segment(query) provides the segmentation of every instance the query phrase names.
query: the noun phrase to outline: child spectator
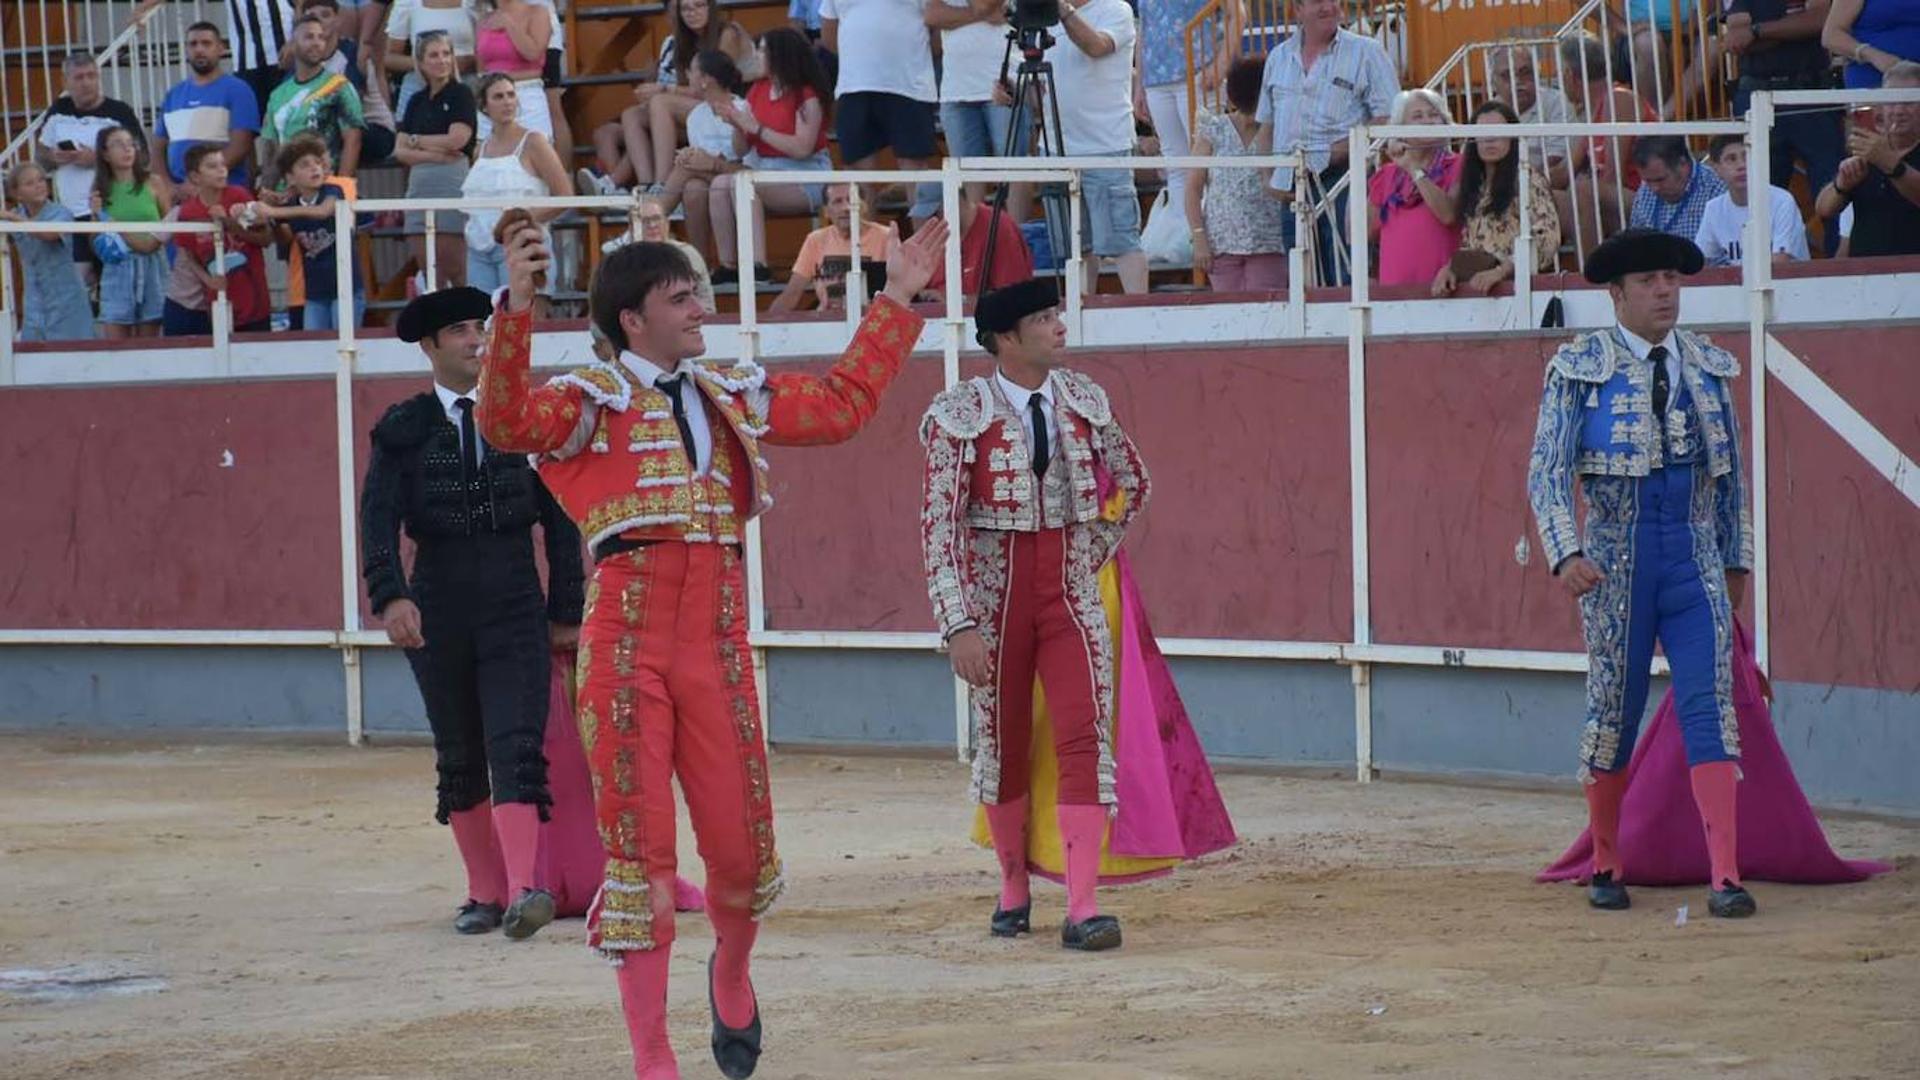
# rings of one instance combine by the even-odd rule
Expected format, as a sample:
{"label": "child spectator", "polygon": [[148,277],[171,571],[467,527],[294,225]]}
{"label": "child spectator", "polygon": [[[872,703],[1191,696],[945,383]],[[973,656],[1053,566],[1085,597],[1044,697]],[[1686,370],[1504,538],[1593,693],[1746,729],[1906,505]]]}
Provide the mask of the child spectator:
{"label": "child spectator", "polygon": [[[21,341],[60,341],[92,339],[95,335],[93,317],[79,265],[74,261],[68,233],[15,233],[24,282],[20,305],[23,315],[20,333]],[[53,197],[48,171],[35,163],[25,162],[6,175],[5,196],[17,204],[17,209],[0,209],[0,218],[14,222],[74,222],[74,213]]]}
{"label": "child spectator", "polygon": [[[168,265],[162,239],[152,233],[100,233],[95,245],[102,262],[99,320],[104,338],[153,337],[159,333],[164,306]],[[96,173],[90,204],[95,219],[125,223],[160,222],[170,206],[169,192],[152,181],[146,151],[127,128],[115,127],[101,131],[96,146]]]}
{"label": "child spectator", "polygon": [[183,190],[177,218],[182,222],[208,221],[222,227],[225,247],[219,251],[211,233],[185,233],[176,235],[176,263],[185,262],[207,294],[207,310],[196,313],[204,322],[189,329],[174,330],[174,325],[191,321],[172,309],[168,309],[170,333],[211,333],[211,301],[224,290],[229,302],[234,332],[268,332],[271,328],[271,303],[266,277],[264,245],[272,239],[267,225],[237,211],[253,202],[248,188],[229,184],[226,164],[218,145],[198,144],[186,152],[187,185]]}
{"label": "child spectator", "polygon": [[337,200],[349,197],[341,185],[329,177],[327,145],[316,137],[305,136],[294,140],[281,149],[278,165],[289,184],[291,201],[281,206],[258,205],[256,213],[277,224],[281,240],[288,244],[301,263],[304,294],[302,329],[311,331],[340,329],[343,317],[352,319],[351,326],[359,327],[366,306],[357,264],[353,266],[352,293],[344,305],[338,291],[337,259],[343,255],[353,264],[351,236],[343,246],[335,232]]}

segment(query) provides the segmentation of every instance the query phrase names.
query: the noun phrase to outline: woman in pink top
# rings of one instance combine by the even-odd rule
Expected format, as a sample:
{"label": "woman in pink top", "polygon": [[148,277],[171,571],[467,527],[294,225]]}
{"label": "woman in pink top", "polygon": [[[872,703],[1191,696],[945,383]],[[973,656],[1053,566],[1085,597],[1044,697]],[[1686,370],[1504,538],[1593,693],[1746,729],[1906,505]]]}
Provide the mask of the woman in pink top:
{"label": "woman in pink top", "polygon": [[[502,73],[514,80],[519,100],[518,123],[553,140],[554,126],[542,79],[548,44],[552,37],[552,17],[547,7],[524,0],[496,0],[494,9],[481,20],[476,31],[475,50],[477,69],[482,74]],[[491,122],[482,109],[475,138],[485,141],[491,132]]]}
{"label": "woman in pink top", "polygon": [[[1389,162],[1369,181],[1368,198],[1375,212],[1370,216],[1369,240],[1377,240],[1379,252],[1379,282],[1383,285],[1410,284],[1429,285],[1459,247],[1460,225],[1455,198],[1449,194],[1460,166],[1460,157],[1447,148],[1445,139],[1391,140],[1386,149]],[[1393,101],[1392,124],[1445,124],[1449,122],[1444,100],[1434,90],[1416,89],[1401,92]]]}

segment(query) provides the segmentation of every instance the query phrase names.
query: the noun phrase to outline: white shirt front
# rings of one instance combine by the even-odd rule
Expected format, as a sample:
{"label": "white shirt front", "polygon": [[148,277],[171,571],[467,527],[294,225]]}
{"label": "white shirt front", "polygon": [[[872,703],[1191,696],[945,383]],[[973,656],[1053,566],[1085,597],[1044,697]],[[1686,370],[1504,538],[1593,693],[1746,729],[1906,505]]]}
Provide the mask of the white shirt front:
{"label": "white shirt front", "polygon": [[1044,400],[1043,410],[1048,438],[1049,462],[1058,451],[1058,423],[1055,413],[1055,403],[1051,378],[1047,379],[1038,390],[1032,390],[1021,386],[1009,379],[996,366],[994,378],[999,390],[1020,416],[1029,447],[1035,444],[1035,435],[1030,400],[1037,392]]}
{"label": "white shirt front", "polygon": [[[1746,228],[1750,215],[1748,205],[1735,205],[1729,192],[1708,200],[1695,241],[1705,255],[1707,266],[1741,266]],[[1770,206],[1771,253],[1787,255],[1796,260],[1810,259],[1805,227],[1792,193],[1776,186],[1771,189]]]}
{"label": "white shirt front", "polygon": [[934,78],[929,33],[922,14],[926,0],[821,0],[820,17],[838,21],[838,52],[840,63],[836,87],[836,99],[858,91],[890,93],[930,103],[940,100]]}
{"label": "white shirt front", "polygon": [[[941,31],[943,57],[939,93],[941,102],[991,102],[994,83],[998,79],[1008,44],[1008,25],[973,22],[959,28]],[[968,0],[929,0],[964,9],[970,6]]]}
{"label": "white shirt front", "polygon": [[[1677,398],[1680,385],[1680,361],[1677,342],[1674,331],[1670,330],[1658,344],[1666,350],[1664,363],[1670,388],[1669,405]],[[1646,360],[1656,344],[1643,339],[1624,326],[1618,326],[1619,330],[1630,351],[1637,359]]]}
{"label": "white shirt front", "polygon": [[1093,58],[1072,41],[1063,25],[1057,24],[1051,29],[1056,40],[1045,56],[1054,68],[1064,148],[1067,155],[1131,154],[1134,144],[1132,93],[1133,55],[1137,32],[1132,11],[1123,0],[1092,0],[1078,8],[1077,18],[1114,41],[1115,50],[1102,57]]}
{"label": "white shirt front", "polygon": [[659,388],[659,382],[671,374],[685,375],[680,392],[694,446],[696,459],[693,463],[693,475],[704,475],[709,469],[712,457],[712,436],[704,403],[704,397],[693,373],[692,361],[683,362],[674,372],[670,373],[629,351],[622,351],[620,361],[645,385]]}
{"label": "white shirt front", "polygon": [[[708,102],[702,100],[686,116],[687,144],[724,160],[739,160],[733,148],[733,126],[721,119]],[[746,100],[737,96],[732,99],[733,107],[743,114],[750,111]]]}
{"label": "white shirt front", "polygon": [[[457,404],[462,401],[467,402],[469,411],[474,407],[477,391],[469,391],[463,394],[455,392],[436,382],[433,386],[448,419],[457,430],[461,430],[463,410]],[[475,465],[481,464],[484,460],[486,442],[479,436],[476,422],[475,432],[476,452]]]}

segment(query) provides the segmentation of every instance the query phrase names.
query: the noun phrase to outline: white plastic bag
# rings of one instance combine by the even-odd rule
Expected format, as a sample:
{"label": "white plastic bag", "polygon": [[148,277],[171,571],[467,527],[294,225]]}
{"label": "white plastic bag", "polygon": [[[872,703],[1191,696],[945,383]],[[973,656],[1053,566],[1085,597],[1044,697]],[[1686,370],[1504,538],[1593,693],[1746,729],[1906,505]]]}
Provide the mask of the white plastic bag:
{"label": "white plastic bag", "polygon": [[1172,207],[1168,189],[1163,188],[1156,197],[1149,213],[1146,225],[1141,235],[1141,245],[1151,262],[1178,265],[1189,265],[1192,259],[1191,235],[1183,208]]}

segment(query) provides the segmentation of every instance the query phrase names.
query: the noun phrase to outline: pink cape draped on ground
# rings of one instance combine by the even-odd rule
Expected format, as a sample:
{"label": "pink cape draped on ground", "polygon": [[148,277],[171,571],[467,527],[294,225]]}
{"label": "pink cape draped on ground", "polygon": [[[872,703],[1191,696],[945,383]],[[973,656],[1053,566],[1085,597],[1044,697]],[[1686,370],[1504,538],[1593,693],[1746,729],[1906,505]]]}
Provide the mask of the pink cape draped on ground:
{"label": "pink cape draped on ground", "polygon": [[548,764],[548,779],[552,802],[549,820],[543,828],[535,880],[554,896],[558,914],[563,917],[584,916],[603,880],[606,857],[597,831],[589,770],[574,717],[571,683],[576,653],[569,651],[554,653],[550,707],[543,748]]}
{"label": "pink cape draped on ground", "polygon": [[[1764,679],[1753,660],[1751,639],[1745,627],[1737,622],[1734,661],[1734,696],[1741,750],[1738,798],[1738,856],[1742,878],[1801,884],[1851,883],[1893,869],[1886,862],[1842,859],[1833,852],[1794,775],[1773,727]],[[1671,690],[1642,736],[1627,769],[1628,785],[1621,810],[1620,849],[1623,883],[1649,886],[1706,884],[1711,873],[1703,827],[1693,796]],[[1592,839],[1585,830],[1559,860],[1538,874],[1537,881],[1586,880],[1591,874]]]}

